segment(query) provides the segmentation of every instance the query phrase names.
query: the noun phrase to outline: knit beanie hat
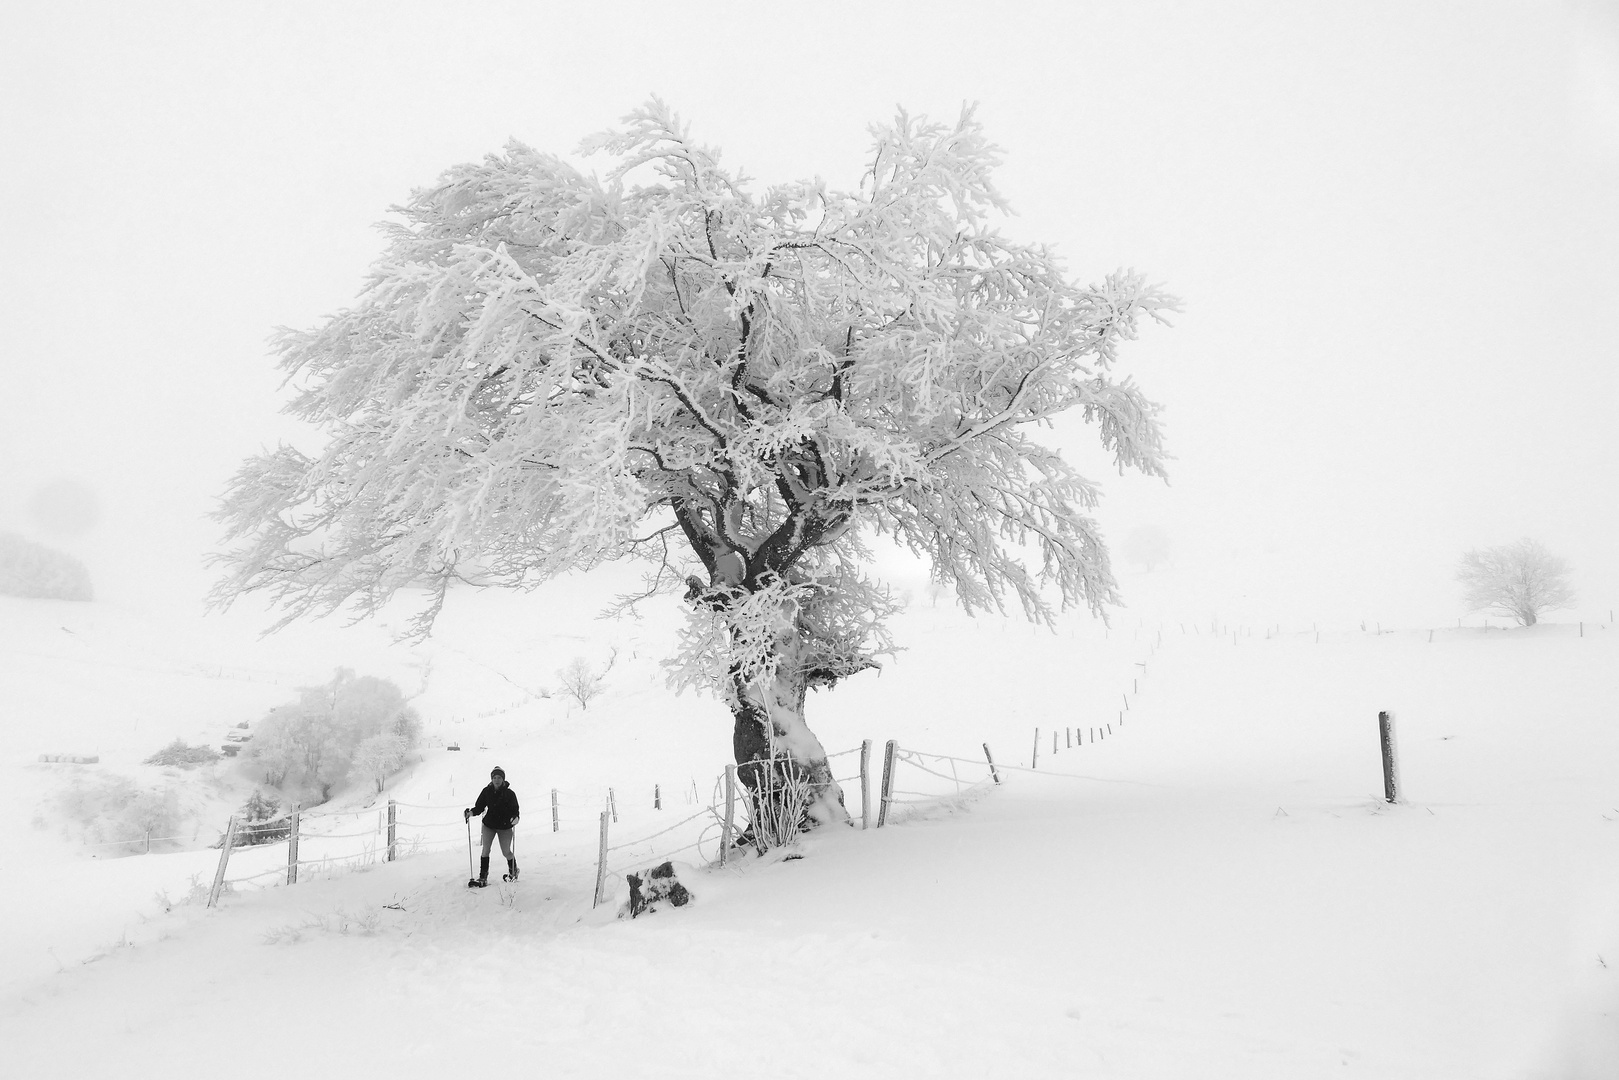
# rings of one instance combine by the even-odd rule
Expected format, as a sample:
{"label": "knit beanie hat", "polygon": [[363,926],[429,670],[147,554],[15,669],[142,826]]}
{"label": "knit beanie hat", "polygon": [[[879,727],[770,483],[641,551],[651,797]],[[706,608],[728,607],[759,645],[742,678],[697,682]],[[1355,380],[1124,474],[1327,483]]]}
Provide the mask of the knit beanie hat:
{"label": "knit beanie hat", "polygon": [[501,767],[497,766],[491,770],[490,779],[498,778],[505,779],[506,775],[504,771]]}

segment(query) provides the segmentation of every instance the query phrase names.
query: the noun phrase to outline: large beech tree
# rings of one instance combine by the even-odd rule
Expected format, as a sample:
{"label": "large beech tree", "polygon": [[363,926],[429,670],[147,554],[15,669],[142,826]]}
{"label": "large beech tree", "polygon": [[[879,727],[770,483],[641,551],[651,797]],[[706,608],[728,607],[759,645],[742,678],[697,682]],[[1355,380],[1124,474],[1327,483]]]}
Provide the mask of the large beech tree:
{"label": "large beech tree", "polygon": [[656,99],[584,147],[615,159],[604,181],[517,142],[412,194],[357,303],[309,331],[279,331],[274,344],[296,394],[287,409],[319,430],[323,446],[313,457],[287,445],[248,460],[231,482],[218,515],[228,526],[220,599],[261,590],[295,616],[344,609],[370,614],[401,590],[426,590],[415,630],[425,634],[456,580],[520,587],[616,558],[650,559],[652,592],[682,590],[690,612],[675,679],[713,687],[730,708],[740,774],[756,792],[792,787],[806,807],[800,825],[847,819],[822,746],[805,722],[805,694],[870,667],[887,646],[888,594],[860,572],[870,539],[888,537],[924,557],[969,611],[1017,603],[1030,618],[1049,621],[1058,608],[1118,602],[1105,546],[1091,518],[1098,490],[1034,436],[1054,416],[1077,410],[1122,468],[1164,474],[1157,407],[1115,371],[1118,346],[1176,302],[1131,272],[1085,287],[1070,282],[1049,250],[1004,239],[990,224],[1006,207],[990,180],[998,156],[969,110],[952,126],[905,116],[876,129],[868,166],[854,190],[832,190],[818,180],[753,191]]}

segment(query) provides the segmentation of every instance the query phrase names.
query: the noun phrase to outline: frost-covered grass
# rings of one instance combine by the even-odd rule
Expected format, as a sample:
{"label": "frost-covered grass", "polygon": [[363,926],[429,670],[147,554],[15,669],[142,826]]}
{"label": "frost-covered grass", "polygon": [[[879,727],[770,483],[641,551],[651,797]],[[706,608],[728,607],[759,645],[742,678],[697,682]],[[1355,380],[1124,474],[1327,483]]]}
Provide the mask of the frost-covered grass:
{"label": "frost-covered grass", "polygon": [[[181,1074],[446,1076],[488,1066],[530,1075],[1175,1077],[1588,1078],[1619,1076],[1619,724],[1619,630],[1550,624],[1527,631],[1325,629],[1182,634],[1178,625],[1066,626],[1055,635],[916,602],[898,625],[905,651],[884,672],[811,699],[810,719],[830,750],[871,739],[976,760],[987,740],[1002,763],[1027,767],[1036,724],[1043,728],[1040,774],[1008,770],[1003,786],[953,802],[906,808],[890,828],[816,835],[795,858],[750,858],[724,871],[685,868],[695,904],[628,923],[592,906],[595,791],[614,785],[626,834],[694,809],[683,800],[694,777],[705,799],[730,740],[713,701],[667,695],[653,662],[672,630],[656,620],[596,622],[572,594],[527,599],[480,596],[450,610],[439,638],[408,652],[344,638],[402,674],[427,672],[419,706],[432,736],[461,743],[459,753],[434,747],[388,791],[402,802],[467,803],[492,764],[502,764],[524,801],[521,886],[466,890],[464,842],[362,870],[319,874],[300,886],[235,891],[212,913],[195,901],[218,856],[207,849],[105,860],[26,823],[17,791],[47,796],[75,767],[34,764],[36,752],[99,744],[105,772],[138,771],[138,755],[260,707],[254,683],[175,673],[192,649],[181,624],[159,626],[90,605],[95,649],[41,659],[47,608],[10,607],[0,671],[16,721],[4,761],[14,812],[2,853],[9,868],[0,950],[0,1036],[8,1076],[117,1075],[133,1061]],[[326,671],[337,636],[306,649],[207,636],[216,668]],[[573,656],[602,660],[620,650],[603,694],[586,711],[540,694]],[[1407,803],[1382,803],[1375,714],[1396,712]],[[1050,755],[1049,729],[1109,724],[1112,738]],[[169,726],[134,739],[120,725],[158,699],[172,704]],[[554,786],[580,795],[553,837],[545,792]],[[355,790],[333,801],[357,810],[369,796]],[[664,819],[650,805],[652,783],[665,793]]]}

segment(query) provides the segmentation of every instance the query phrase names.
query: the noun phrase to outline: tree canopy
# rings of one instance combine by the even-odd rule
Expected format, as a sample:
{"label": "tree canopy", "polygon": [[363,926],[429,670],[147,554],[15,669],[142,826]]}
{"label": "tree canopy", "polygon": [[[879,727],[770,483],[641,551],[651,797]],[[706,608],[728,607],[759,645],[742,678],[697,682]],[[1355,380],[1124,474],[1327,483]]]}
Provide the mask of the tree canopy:
{"label": "tree canopy", "polygon": [[1569,606],[1575,598],[1568,581],[1569,567],[1566,561],[1554,555],[1536,540],[1525,538],[1511,544],[1465,552],[1455,576],[1465,589],[1464,602],[1469,610],[1483,610],[1512,619],[1524,626],[1534,626],[1545,611]]}
{"label": "tree canopy", "polygon": [[774,718],[804,686],[828,684],[870,665],[886,645],[887,595],[860,571],[871,539],[886,536],[924,557],[969,611],[1015,603],[1037,620],[1073,604],[1099,611],[1118,599],[1104,543],[1090,516],[1099,491],[1034,434],[1045,421],[1077,409],[1121,467],[1164,475],[1157,407],[1115,370],[1120,345],[1177,305],[1138,274],[1119,272],[1089,287],[1072,284],[1049,249],[1005,239],[991,224],[1007,207],[990,179],[999,157],[969,109],[951,126],[904,114],[874,131],[869,165],[852,191],[809,180],[754,191],[655,99],[583,147],[613,160],[603,179],[514,141],[481,162],[454,167],[402,205],[359,301],[310,331],[279,330],[273,344],[296,392],[288,410],[317,428],[325,442],[313,455],[285,445],[247,461],[231,483],[221,510],[230,546],[220,598],[262,589],[294,616],[345,609],[367,615],[406,587],[427,590],[415,630],[426,633],[453,581],[519,586],[624,557],[651,561],[651,589],[683,589],[693,615],[678,669],[684,679],[714,686],[777,744]]}

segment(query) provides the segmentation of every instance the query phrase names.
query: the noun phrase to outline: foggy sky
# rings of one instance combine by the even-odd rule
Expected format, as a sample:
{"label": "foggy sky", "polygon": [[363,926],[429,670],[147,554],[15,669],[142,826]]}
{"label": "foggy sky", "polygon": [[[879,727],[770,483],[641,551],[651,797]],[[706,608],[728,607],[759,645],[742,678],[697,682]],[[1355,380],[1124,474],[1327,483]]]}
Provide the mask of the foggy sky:
{"label": "foggy sky", "polygon": [[[1604,617],[1619,593],[1619,456],[1611,420],[1619,401],[1619,4],[1067,4],[1008,6],[991,21],[982,5],[865,3],[798,6],[735,4],[56,4],[6,16],[0,39],[0,183],[9,213],[0,265],[0,526],[82,553],[108,598],[195,602],[215,527],[202,519],[240,458],[290,433],[265,340],[275,325],[308,326],[351,300],[382,243],[372,226],[413,188],[512,139],[563,152],[656,92],[759,185],[812,175],[853,188],[875,123],[904,108],[948,120],[971,101],[1007,160],[997,182],[1019,212],[1003,230],[1054,245],[1078,278],[1135,266],[1185,299],[1174,329],[1148,328],[1123,363],[1166,409],[1172,483],[1111,475],[1076,419],[1056,433],[1107,492],[1098,516],[1113,539],[1149,522],[1171,537],[1174,566],[1135,584],[1138,596],[1225,618],[1352,618],[1444,622],[1462,613],[1450,574],[1462,550],[1533,535],[1573,563],[1584,617]],[[40,513],[39,492],[65,478],[95,492],[102,513],[89,529]]]}

